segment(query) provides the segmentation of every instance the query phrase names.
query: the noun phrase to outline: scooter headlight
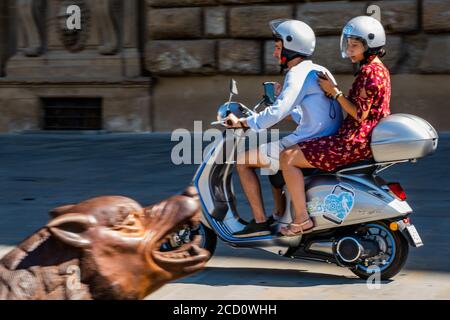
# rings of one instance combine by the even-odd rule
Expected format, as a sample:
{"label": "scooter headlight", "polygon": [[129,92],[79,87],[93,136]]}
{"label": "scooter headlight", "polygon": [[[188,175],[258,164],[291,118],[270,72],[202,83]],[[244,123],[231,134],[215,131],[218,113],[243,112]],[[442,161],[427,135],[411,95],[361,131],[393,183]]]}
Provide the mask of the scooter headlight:
{"label": "scooter headlight", "polygon": [[218,110],[217,119],[219,121],[223,121],[230,113],[230,109],[228,103],[225,103],[220,106]]}
{"label": "scooter headlight", "polygon": [[220,121],[224,120],[230,113],[233,113],[236,117],[240,118],[244,118],[250,116],[247,111],[246,108],[244,108],[242,104],[238,102],[232,102],[228,103],[228,102],[220,106],[218,110],[217,120]]}

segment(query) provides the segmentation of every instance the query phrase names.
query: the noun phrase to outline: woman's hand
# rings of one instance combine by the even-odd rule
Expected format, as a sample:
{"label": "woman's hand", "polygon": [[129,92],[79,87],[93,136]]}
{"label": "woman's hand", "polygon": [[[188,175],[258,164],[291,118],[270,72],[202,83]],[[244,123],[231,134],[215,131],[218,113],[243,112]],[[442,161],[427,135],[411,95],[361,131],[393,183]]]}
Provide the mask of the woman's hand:
{"label": "woman's hand", "polygon": [[329,74],[324,73],[325,77],[321,77],[321,76],[318,77],[318,81],[319,85],[324,92],[326,96],[330,98],[335,96],[338,91],[339,93],[339,89],[337,87],[333,82],[328,75]]}
{"label": "woman's hand", "polygon": [[276,82],[274,83],[275,89],[275,95],[277,98],[280,94],[282,89],[282,85],[280,83]]}
{"label": "woman's hand", "polygon": [[241,122],[239,118],[238,118],[232,113],[230,113],[224,120],[225,126],[229,128],[239,128],[243,127],[243,123]]}

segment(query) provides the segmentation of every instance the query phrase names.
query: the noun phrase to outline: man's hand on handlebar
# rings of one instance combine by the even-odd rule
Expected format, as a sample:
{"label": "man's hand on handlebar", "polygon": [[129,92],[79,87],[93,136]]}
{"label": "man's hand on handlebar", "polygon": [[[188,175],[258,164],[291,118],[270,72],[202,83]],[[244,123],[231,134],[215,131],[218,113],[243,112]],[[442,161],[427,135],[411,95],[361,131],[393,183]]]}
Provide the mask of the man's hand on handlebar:
{"label": "man's hand on handlebar", "polygon": [[230,113],[224,120],[225,125],[229,128],[240,128],[247,127],[247,126],[244,119],[240,119],[235,116],[234,114]]}

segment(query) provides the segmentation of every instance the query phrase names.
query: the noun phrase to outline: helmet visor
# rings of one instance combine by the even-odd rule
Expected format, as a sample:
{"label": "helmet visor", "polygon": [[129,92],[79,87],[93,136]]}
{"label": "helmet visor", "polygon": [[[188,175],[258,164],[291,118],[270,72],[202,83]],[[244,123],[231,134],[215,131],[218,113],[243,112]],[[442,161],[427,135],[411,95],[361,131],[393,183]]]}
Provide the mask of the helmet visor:
{"label": "helmet visor", "polygon": [[269,25],[272,31],[272,33],[275,39],[279,39],[281,40],[283,39],[281,34],[277,31],[279,26],[283,23],[287,21],[289,21],[289,19],[276,19],[269,22]]}

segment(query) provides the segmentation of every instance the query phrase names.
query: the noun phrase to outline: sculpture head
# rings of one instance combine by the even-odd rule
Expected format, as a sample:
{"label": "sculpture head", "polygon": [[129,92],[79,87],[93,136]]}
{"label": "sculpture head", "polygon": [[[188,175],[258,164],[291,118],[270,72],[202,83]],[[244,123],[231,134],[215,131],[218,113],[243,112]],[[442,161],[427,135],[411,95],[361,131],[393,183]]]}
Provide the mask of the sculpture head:
{"label": "sculpture head", "polygon": [[[195,192],[189,191],[182,195],[177,195],[144,209],[134,200],[119,196],[109,196],[90,199],[74,205],[65,206],[54,209],[50,213],[53,218],[40,233],[42,236],[45,232],[49,236],[39,244],[31,245],[25,241],[22,247],[33,248],[15,267],[8,270],[47,268],[58,264],[61,271],[61,265],[65,265],[67,270],[68,261],[76,261],[75,266],[79,276],[80,290],[87,291],[83,298],[104,299],[142,299],[169,281],[183,277],[202,269],[209,258],[209,252],[198,246],[200,239],[196,239],[173,251],[161,252],[160,247],[173,233],[186,226],[194,226],[200,222],[200,207]],[[48,248],[38,253],[36,247]],[[50,273],[45,271],[46,276]]]}

